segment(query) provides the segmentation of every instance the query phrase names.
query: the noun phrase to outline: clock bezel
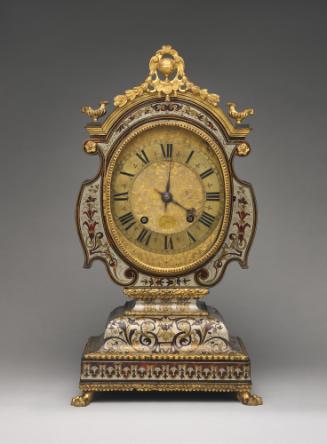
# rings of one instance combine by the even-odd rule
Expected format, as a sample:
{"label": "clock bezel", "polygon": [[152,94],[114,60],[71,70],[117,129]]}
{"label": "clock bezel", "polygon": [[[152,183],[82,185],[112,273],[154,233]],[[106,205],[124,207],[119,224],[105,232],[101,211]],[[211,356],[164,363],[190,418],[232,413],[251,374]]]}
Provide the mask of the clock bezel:
{"label": "clock bezel", "polygon": [[[120,256],[138,270],[142,272],[149,273],[160,276],[181,276],[198,269],[215,255],[222,245],[226,237],[231,217],[232,179],[228,161],[222,148],[217,139],[210,135],[203,129],[194,124],[182,119],[170,118],[161,118],[144,123],[134,128],[123,138],[119,140],[112,146],[106,169],[103,175],[104,178],[102,195],[103,203],[105,226],[108,235],[112,241],[112,245]],[[224,206],[222,222],[213,231],[206,240],[193,249],[173,255],[167,255],[147,252],[146,254],[157,258],[158,262],[171,259],[171,263],[177,256],[184,265],[163,267],[146,263],[137,257],[140,253],[141,248],[127,241],[121,233],[114,220],[112,212],[111,199],[111,182],[116,163],[125,146],[139,134],[147,130],[154,128],[159,126],[172,126],[182,128],[192,132],[200,137],[207,142],[216,156],[221,169],[224,187]],[[197,251],[201,254],[197,260],[190,259]]]}

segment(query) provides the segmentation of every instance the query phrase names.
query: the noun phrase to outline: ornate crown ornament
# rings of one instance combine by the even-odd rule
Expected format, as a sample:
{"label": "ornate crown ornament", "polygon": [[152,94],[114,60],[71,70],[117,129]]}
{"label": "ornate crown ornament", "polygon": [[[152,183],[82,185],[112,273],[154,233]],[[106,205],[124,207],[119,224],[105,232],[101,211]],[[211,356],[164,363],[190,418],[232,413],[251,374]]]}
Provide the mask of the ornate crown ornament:
{"label": "ornate crown ornament", "polygon": [[[190,91],[195,95],[199,96],[213,105],[217,105],[219,101],[219,95],[211,93],[206,89],[202,89],[188,80],[184,70],[185,65],[182,57],[169,45],[163,45],[150,60],[149,65],[149,75],[141,85],[125,91],[123,95],[116,96],[114,100],[114,105],[118,107],[124,106],[128,101],[132,101],[137,97],[141,96],[146,93],[156,94],[160,97],[164,94],[166,101],[169,101],[172,95],[176,97],[178,92],[183,92]],[[160,79],[159,71],[165,77]]]}

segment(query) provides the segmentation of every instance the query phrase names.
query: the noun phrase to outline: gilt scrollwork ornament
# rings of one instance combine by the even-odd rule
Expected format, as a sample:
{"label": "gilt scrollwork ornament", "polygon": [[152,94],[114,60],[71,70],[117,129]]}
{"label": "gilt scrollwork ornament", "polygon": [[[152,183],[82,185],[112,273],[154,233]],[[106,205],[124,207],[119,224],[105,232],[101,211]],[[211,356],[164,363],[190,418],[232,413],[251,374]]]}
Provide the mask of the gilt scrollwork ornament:
{"label": "gilt scrollwork ornament", "polygon": [[[184,70],[185,66],[183,58],[169,45],[165,45],[150,59],[149,66],[149,75],[141,85],[125,91],[123,95],[116,96],[114,100],[114,105],[118,107],[124,106],[128,101],[132,101],[137,97],[141,96],[146,93],[151,94],[155,93],[160,97],[163,95],[167,101],[177,96],[178,92],[184,92],[188,91],[213,105],[217,105],[220,97],[216,94],[209,93],[207,89],[202,89],[188,80]],[[165,78],[160,78],[160,72]]]}
{"label": "gilt scrollwork ornament", "polygon": [[207,354],[211,352],[216,354],[225,353],[231,351],[229,340],[224,324],[218,320],[211,319],[206,317],[192,317],[166,316],[138,318],[138,317],[127,316],[114,319],[108,323],[104,338],[104,343],[101,349],[104,352],[111,352],[116,354],[123,353],[188,353]]}

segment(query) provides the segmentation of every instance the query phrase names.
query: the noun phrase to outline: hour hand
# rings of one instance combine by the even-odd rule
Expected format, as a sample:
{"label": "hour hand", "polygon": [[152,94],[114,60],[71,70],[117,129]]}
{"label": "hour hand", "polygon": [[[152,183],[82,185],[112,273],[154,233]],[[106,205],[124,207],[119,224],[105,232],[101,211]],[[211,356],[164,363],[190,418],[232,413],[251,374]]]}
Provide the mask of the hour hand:
{"label": "hour hand", "polygon": [[194,217],[196,214],[196,210],[193,208],[187,208],[178,202],[174,199],[172,197],[171,202],[183,209],[186,213],[187,217],[192,216]]}
{"label": "hour hand", "polygon": [[169,191],[162,192],[156,189],[155,190],[161,197],[165,205],[165,210],[167,207],[168,203],[172,203],[183,209],[186,213],[186,219],[191,218],[193,222],[193,220],[196,214],[196,210],[193,208],[187,208],[174,199],[172,195]]}

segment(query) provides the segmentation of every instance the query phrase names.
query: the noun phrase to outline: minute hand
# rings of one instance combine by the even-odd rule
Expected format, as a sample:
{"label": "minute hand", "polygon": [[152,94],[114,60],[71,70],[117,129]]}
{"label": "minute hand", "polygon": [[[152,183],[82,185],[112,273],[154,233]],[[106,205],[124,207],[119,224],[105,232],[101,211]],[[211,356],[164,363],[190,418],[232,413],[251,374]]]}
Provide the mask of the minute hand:
{"label": "minute hand", "polygon": [[[171,162],[170,160],[169,165],[168,177],[166,185],[166,190],[165,188],[166,193],[169,193],[170,192],[170,188],[171,172]],[[165,211],[167,211],[168,201],[165,201],[164,206],[165,204]]]}
{"label": "minute hand", "polygon": [[171,170],[172,164],[170,160],[169,164],[168,177],[166,185],[166,190],[164,191],[169,192],[170,190],[170,186],[171,174]]}

